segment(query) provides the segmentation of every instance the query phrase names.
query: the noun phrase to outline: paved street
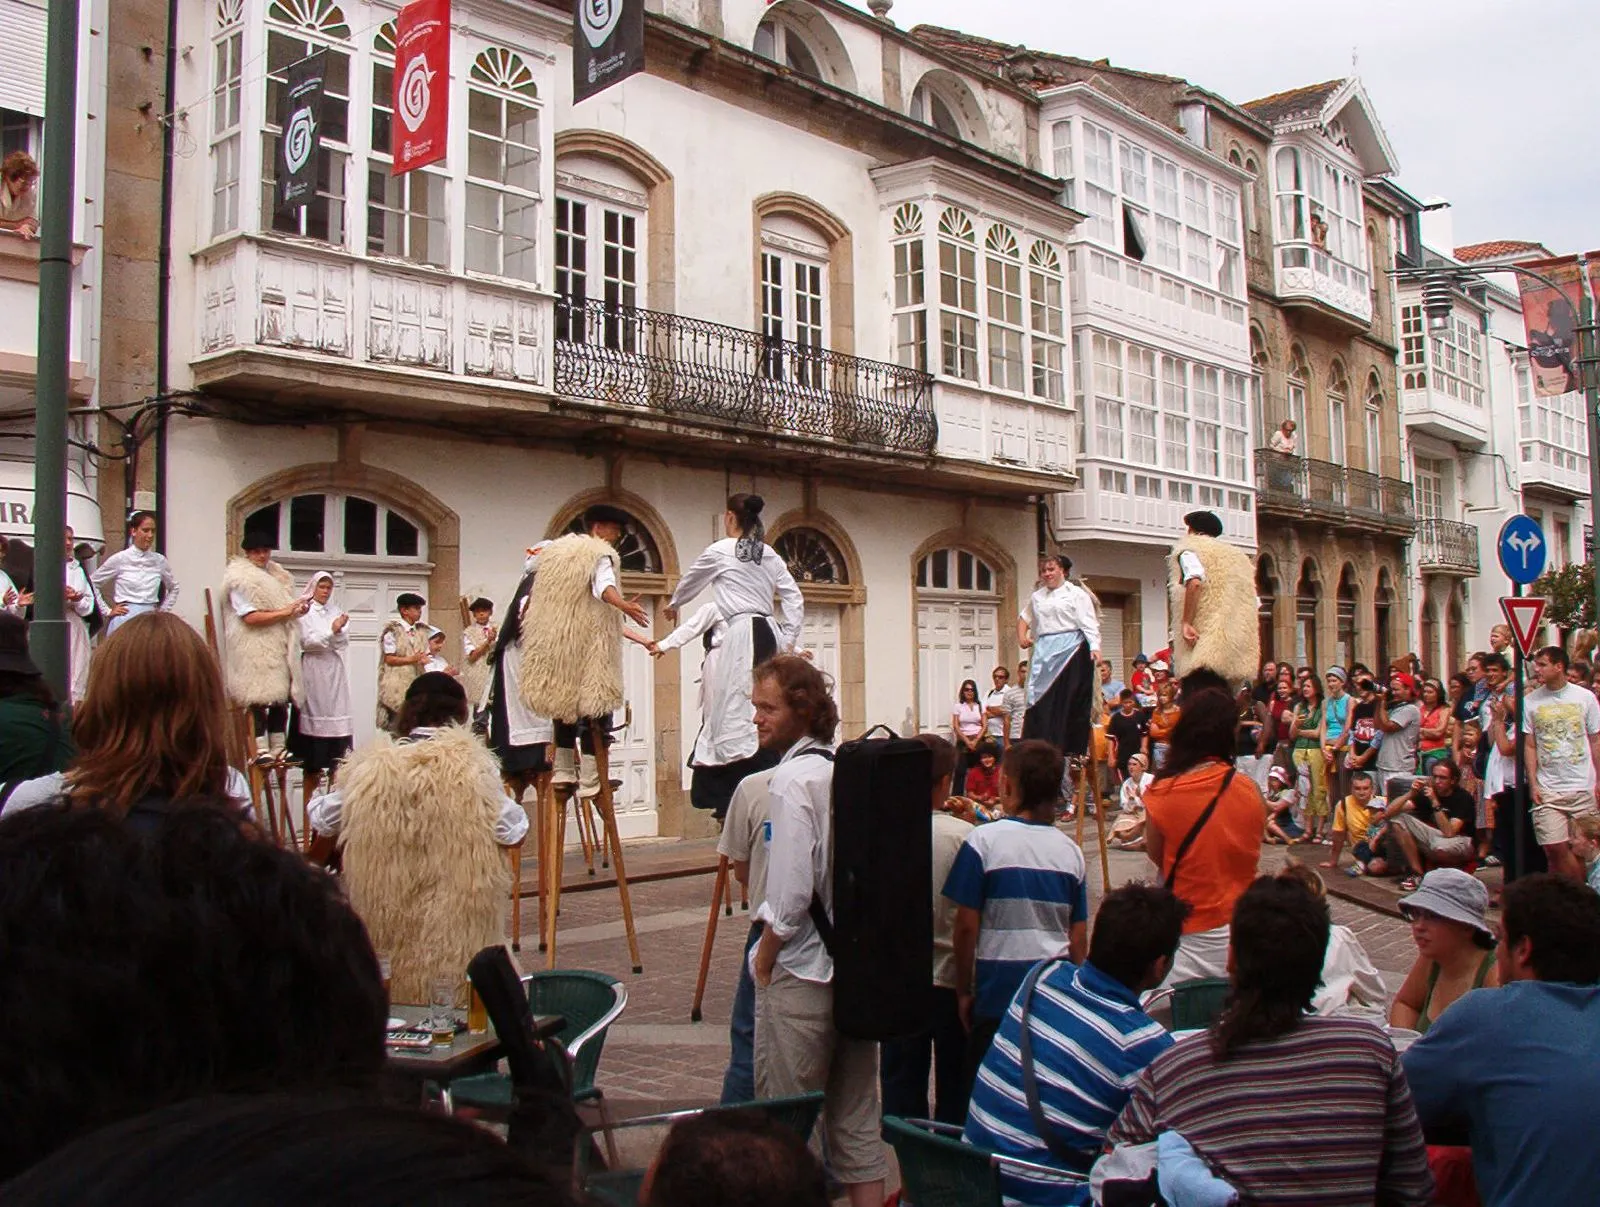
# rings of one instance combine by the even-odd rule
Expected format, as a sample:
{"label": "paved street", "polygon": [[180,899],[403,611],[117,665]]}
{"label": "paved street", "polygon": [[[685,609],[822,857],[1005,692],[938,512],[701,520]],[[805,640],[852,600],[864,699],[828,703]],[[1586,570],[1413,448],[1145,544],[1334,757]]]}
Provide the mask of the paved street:
{"label": "paved street", "polygon": [[[727,1027],[747,913],[720,917],[701,1023],[690,1023],[690,1010],[714,877],[709,873],[632,885],[632,895],[644,972],[633,976],[614,887],[565,894],[557,953],[562,966],[600,969],[622,978],[630,993],[626,1012],[608,1037],[598,1079],[611,1101],[627,1114],[709,1102],[717,1099],[728,1054]],[[1408,927],[1395,916],[1331,897],[1333,921],[1352,928],[1393,988],[1405,974],[1414,953]],[[716,861],[711,843],[628,844],[630,870],[639,875],[658,862],[681,862],[689,851],[703,851],[705,867]],[[1112,851],[1109,860],[1113,885],[1152,875],[1151,866],[1141,854]],[[535,947],[536,913],[531,897],[524,906],[524,933],[528,938],[520,955],[524,968],[543,967]],[[1097,901],[1102,888],[1092,824],[1086,837],[1093,897]],[[1263,870],[1277,868],[1288,857],[1283,848],[1268,848],[1263,854]],[[1303,860],[1322,859],[1321,848],[1294,848]],[[582,875],[569,862],[568,885]]]}

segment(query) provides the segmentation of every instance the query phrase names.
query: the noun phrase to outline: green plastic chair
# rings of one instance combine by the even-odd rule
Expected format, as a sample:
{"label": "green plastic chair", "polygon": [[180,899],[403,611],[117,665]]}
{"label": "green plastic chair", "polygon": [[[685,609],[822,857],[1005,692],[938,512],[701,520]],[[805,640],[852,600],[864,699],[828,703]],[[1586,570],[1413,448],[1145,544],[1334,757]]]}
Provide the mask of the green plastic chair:
{"label": "green plastic chair", "polygon": [[1065,1182],[1087,1184],[1087,1179],[1052,1167],[993,1152],[962,1141],[960,1127],[924,1120],[885,1116],[882,1129],[883,1136],[895,1151],[906,1199],[919,1207],[1001,1207],[1001,1172],[1005,1169],[1043,1173]]}
{"label": "green plastic chair", "polygon": [[1177,982],[1172,988],[1171,1007],[1173,1031],[1200,1030],[1208,1028],[1220,1014],[1225,1004],[1230,986],[1228,978],[1206,977]]}
{"label": "green plastic chair", "polygon": [[[608,1028],[625,1009],[628,990],[618,979],[601,972],[577,970],[538,971],[523,978],[527,986],[530,1012],[543,1015],[561,1015],[566,1024],[555,1037],[565,1057],[574,1102],[599,1101],[604,1118],[603,1096],[594,1081]],[[453,1106],[465,1105],[492,1111],[507,1111],[513,1106],[512,1085],[509,1076],[496,1072],[457,1078],[447,1087]]]}

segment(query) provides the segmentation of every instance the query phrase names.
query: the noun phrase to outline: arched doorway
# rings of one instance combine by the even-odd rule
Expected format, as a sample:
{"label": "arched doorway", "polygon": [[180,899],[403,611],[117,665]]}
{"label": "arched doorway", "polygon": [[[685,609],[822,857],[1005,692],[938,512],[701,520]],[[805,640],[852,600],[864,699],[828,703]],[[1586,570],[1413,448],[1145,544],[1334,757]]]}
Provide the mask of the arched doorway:
{"label": "arched doorway", "polygon": [[1256,587],[1258,595],[1258,632],[1261,660],[1276,659],[1275,647],[1276,611],[1279,586],[1272,557],[1263,553],[1258,560],[1256,575]]}
{"label": "arched doorway", "polygon": [[1352,564],[1346,563],[1342,570],[1336,594],[1336,644],[1335,657],[1338,664],[1348,669],[1358,658],[1357,633],[1357,618],[1359,599],[1355,569]]}
{"label": "arched doorway", "polygon": [[1457,583],[1452,586],[1448,605],[1447,618],[1448,623],[1447,638],[1446,664],[1438,669],[1437,677],[1446,682],[1450,675],[1460,671],[1466,666],[1466,611],[1465,588],[1463,584]]}
{"label": "arched doorway", "polygon": [[844,735],[854,736],[866,727],[865,702],[864,604],[866,596],[856,551],[843,529],[821,513],[799,511],[779,518],[770,529],[772,545],[783,558],[805,598],[805,618],[800,645],[834,681]]}
{"label": "arched doorway", "polygon": [[[655,835],[663,829],[659,811],[669,804],[679,806],[684,786],[681,751],[668,749],[658,772],[657,748],[661,735],[681,733],[680,717],[686,719],[679,696],[680,675],[676,659],[662,659],[659,670],[644,647],[625,641],[623,657],[624,708],[614,716],[614,739],[610,754],[611,776],[623,782],[616,794],[618,826],[623,838]],[[583,531],[582,514],[592,504],[605,503],[621,510],[627,518],[617,548],[621,563],[620,587],[625,597],[637,597],[653,622],[677,575],[677,557],[666,525],[650,505],[636,496],[602,488],[577,495],[556,511],[546,533],[552,537]],[[681,830],[676,816],[669,832]]]}
{"label": "arched doorway", "polygon": [[1003,664],[1000,624],[1001,583],[993,564],[968,548],[953,546],[931,550],[916,565],[918,656],[918,723],[923,732],[946,730],[961,681],[974,678],[982,692],[995,666]]}
{"label": "arched doorway", "polygon": [[1378,581],[1374,596],[1375,643],[1376,653],[1374,671],[1381,676],[1385,675],[1395,656],[1394,626],[1398,601],[1388,567],[1379,568]]}
{"label": "arched doorway", "polygon": [[1299,666],[1320,667],[1317,639],[1322,598],[1322,587],[1316,565],[1311,559],[1305,559],[1296,591],[1296,661]]}
{"label": "arched doorway", "polygon": [[1436,603],[1430,594],[1424,591],[1421,611],[1420,632],[1420,655],[1426,672],[1430,675],[1436,675],[1439,664],[1439,611]]}

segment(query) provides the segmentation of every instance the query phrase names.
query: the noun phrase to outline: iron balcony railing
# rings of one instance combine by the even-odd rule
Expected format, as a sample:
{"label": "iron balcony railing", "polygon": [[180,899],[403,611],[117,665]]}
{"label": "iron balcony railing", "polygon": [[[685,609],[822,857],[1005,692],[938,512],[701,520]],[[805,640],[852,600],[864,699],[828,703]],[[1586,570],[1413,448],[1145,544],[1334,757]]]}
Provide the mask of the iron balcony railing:
{"label": "iron balcony railing", "polygon": [[1419,568],[1423,571],[1456,574],[1468,577],[1476,577],[1480,570],[1477,526],[1466,523],[1432,518],[1424,518],[1418,521],[1415,538]]}
{"label": "iron balcony railing", "polygon": [[555,387],[559,394],[753,431],[795,436],[888,451],[926,455],[934,452],[938,432],[932,404],[932,377],[924,372],[693,318],[589,300],[560,299],[556,304]]}
{"label": "iron balcony railing", "polygon": [[1258,507],[1264,513],[1319,519],[1356,526],[1375,525],[1382,528],[1408,532],[1415,528],[1412,487],[1409,483],[1332,463],[1286,454],[1265,448],[1256,450],[1255,458]]}

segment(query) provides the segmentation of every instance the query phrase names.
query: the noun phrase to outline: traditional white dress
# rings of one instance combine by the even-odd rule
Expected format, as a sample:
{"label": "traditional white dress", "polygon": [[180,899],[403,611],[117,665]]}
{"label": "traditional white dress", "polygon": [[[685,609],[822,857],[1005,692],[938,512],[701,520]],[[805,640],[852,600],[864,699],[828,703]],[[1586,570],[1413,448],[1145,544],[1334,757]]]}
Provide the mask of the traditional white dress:
{"label": "traditional white dress", "polygon": [[67,558],[65,564],[65,587],[79,594],[76,600],[67,602],[64,610],[67,623],[69,654],[69,690],[71,702],[75,705],[81,701],[86,691],[91,651],[87,618],[95,608],[95,596],[87,575],[82,566],[75,558]]}
{"label": "traditional white dress", "polygon": [[[690,765],[711,768],[736,762],[756,754],[758,744],[750,699],[755,650],[754,624],[758,618],[771,627],[778,653],[792,650],[800,637],[804,614],[803,596],[779,553],[764,544],[760,561],[739,559],[737,538],[725,538],[710,545],[682,576],[670,604],[679,609],[710,587],[724,627],[716,660],[703,676],[703,720]],[[782,615],[781,623],[773,619],[773,602],[776,595]]]}
{"label": "traditional white dress", "polygon": [[1099,684],[1091,659],[1100,649],[1100,635],[1094,598],[1082,587],[1068,581],[1053,590],[1042,587],[1034,592],[1020,615],[1030,626],[1033,645],[1027,684],[1027,712],[1024,717],[1023,738],[1048,740],[1069,756],[1087,753],[1090,734],[1092,701]]}
{"label": "traditional white dress", "polygon": [[[103,612],[109,617],[107,633],[112,633],[134,615],[157,610],[172,611],[179,593],[178,583],[165,556],[153,550],[141,550],[131,545],[107,558],[90,577]],[[113,605],[123,605],[128,609],[124,615],[112,617],[110,612]]]}
{"label": "traditional white dress", "polygon": [[[305,700],[299,715],[299,729],[302,736],[320,738],[350,738],[354,731],[345,651],[349,644],[348,626],[335,632],[334,623],[342,613],[331,596],[326,604],[319,604],[313,598],[306,613],[298,619],[302,655],[301,674]],[[318,572],[309,586],[314,589],[320,579],[333,577],[325,572]]]}

